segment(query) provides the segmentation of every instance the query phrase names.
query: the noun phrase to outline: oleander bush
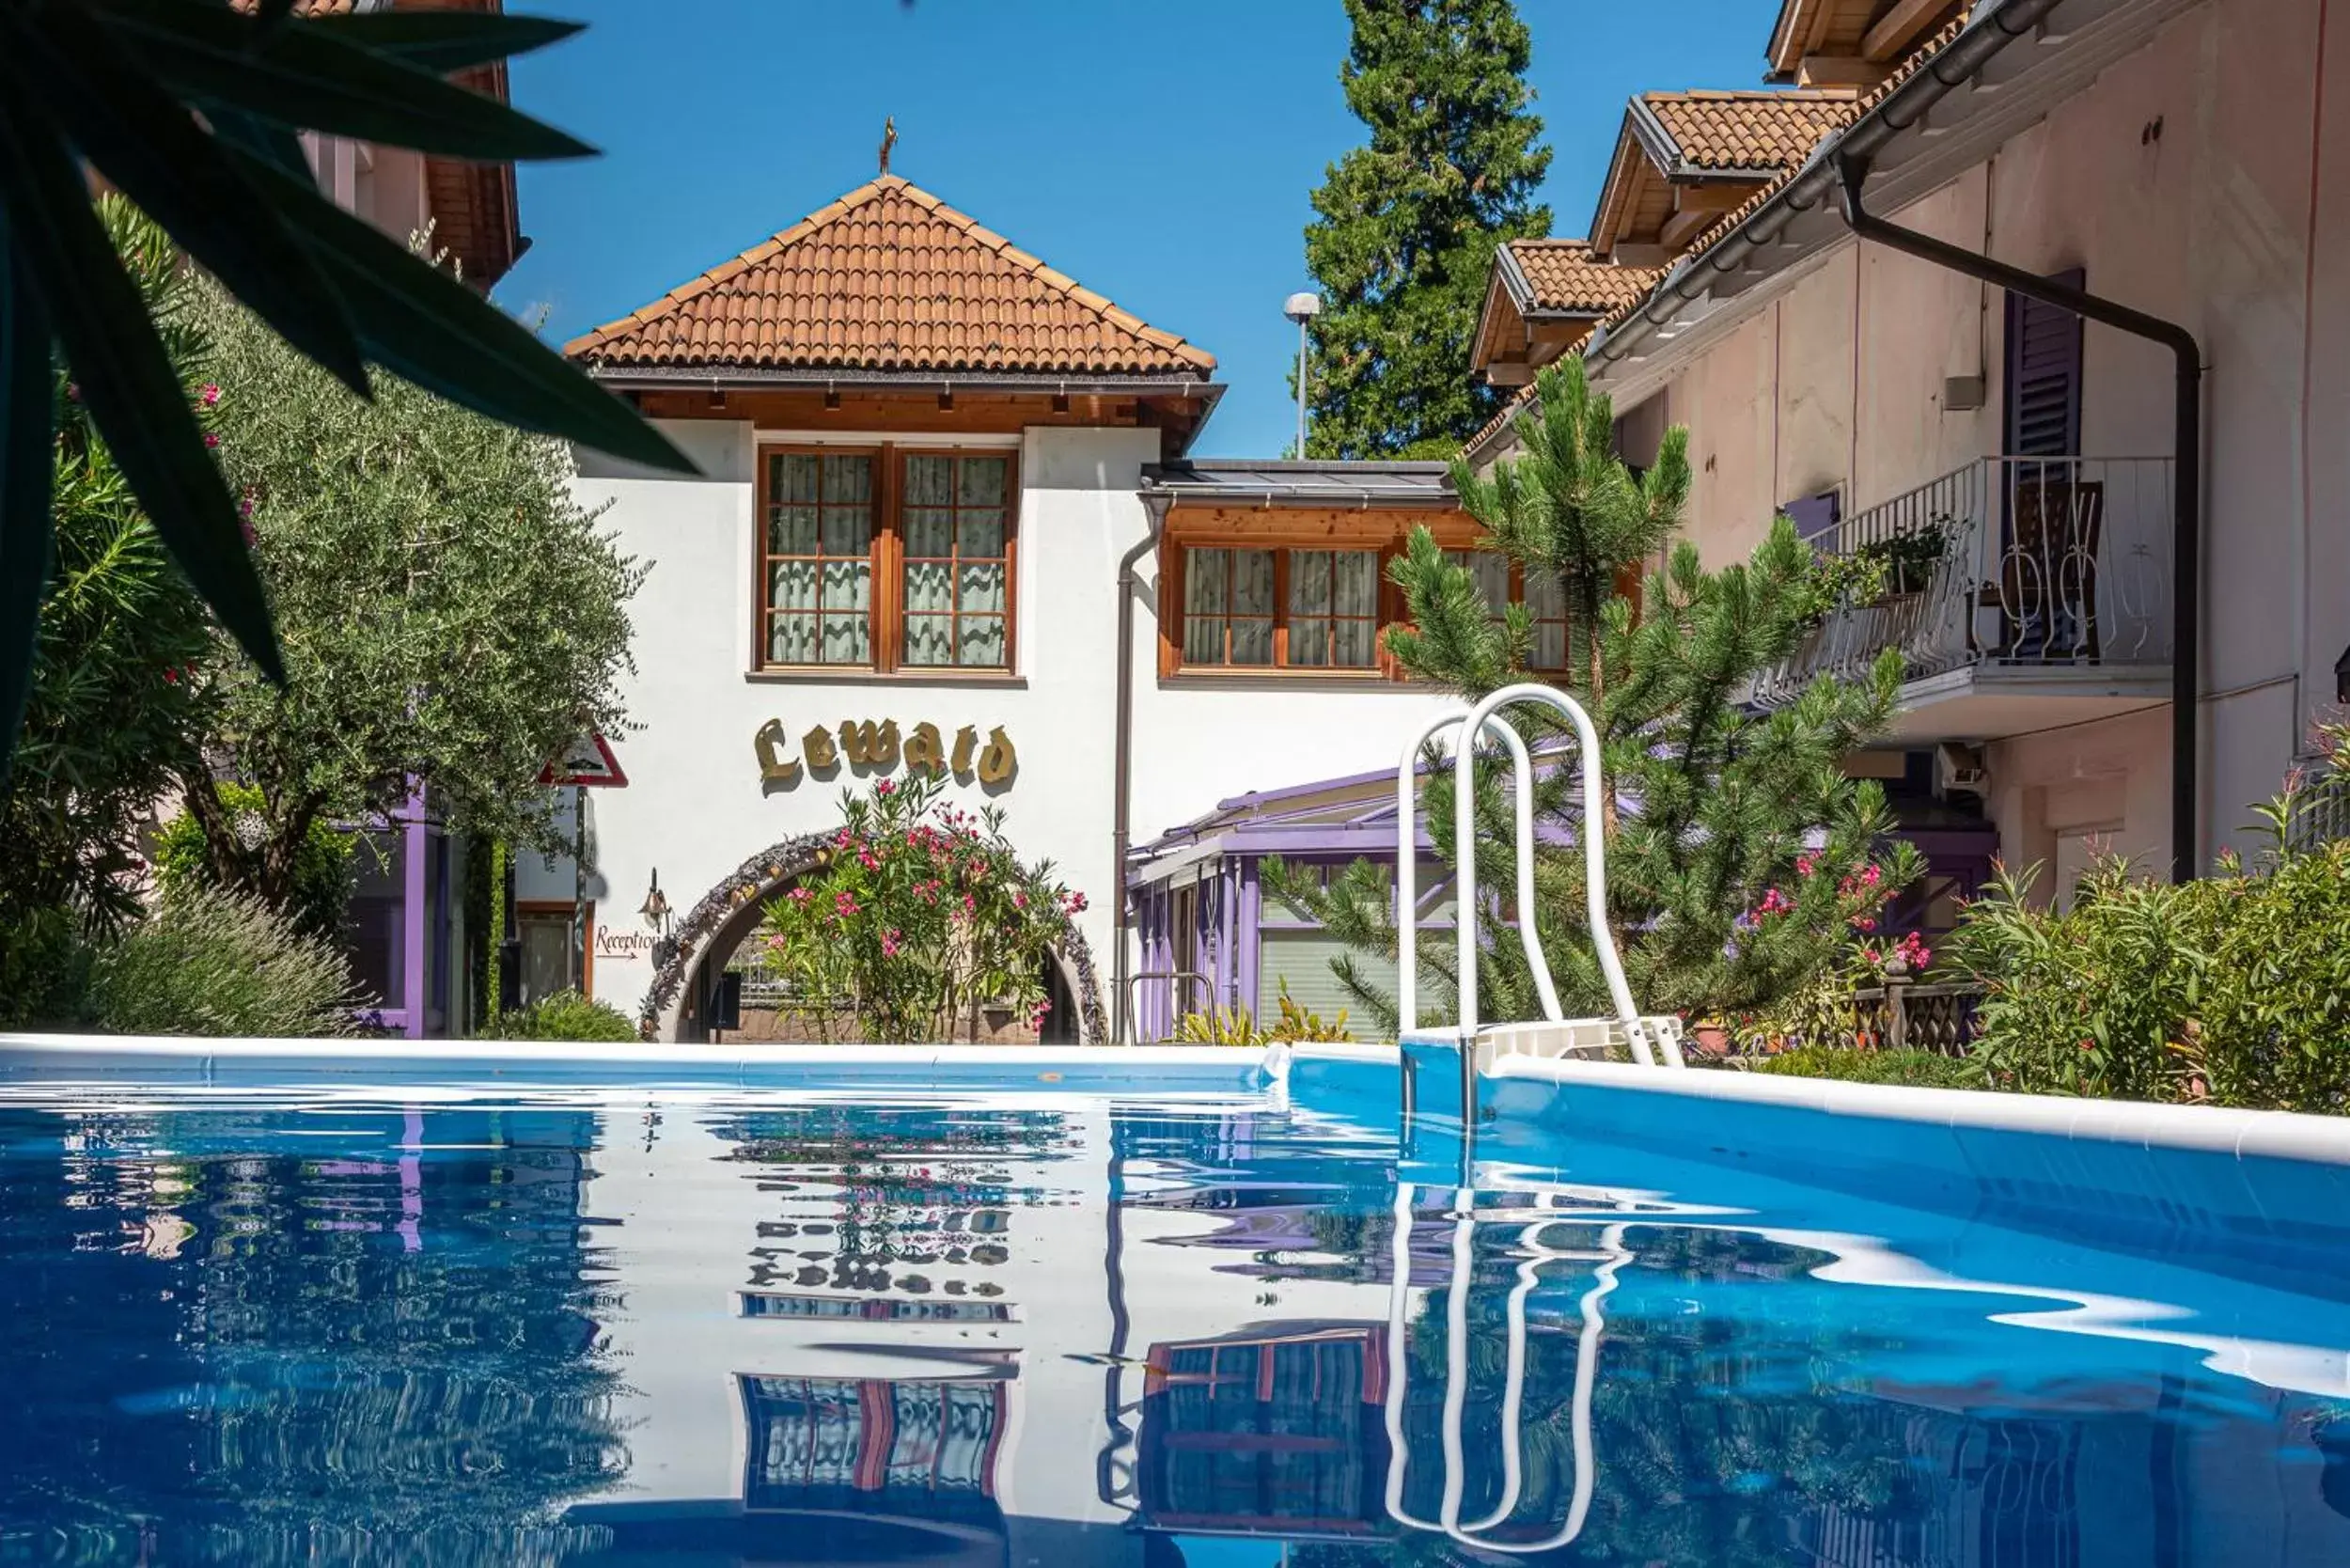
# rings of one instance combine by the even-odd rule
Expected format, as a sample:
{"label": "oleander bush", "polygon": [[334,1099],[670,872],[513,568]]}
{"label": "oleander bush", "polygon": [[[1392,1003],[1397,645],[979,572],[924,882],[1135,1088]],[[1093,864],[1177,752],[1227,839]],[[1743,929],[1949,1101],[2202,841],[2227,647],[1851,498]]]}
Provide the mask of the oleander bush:
{"label": "oleander bush", "polygon": [[119,1033],[276,1038],[347,1036],[356,1032],[356,1011],[368,1002],[341,950],[325,940],[299,933],[290,919],[253,896],[197,886],[166,893],[145,920],[97,950],[91,959],[87,1005],[91,1021],[102,1030]]}
{"label": "oleander bush", "polygon": [[941,802],[942,784],[934,775],[915,771],[902,779],[878,779],[865,796],[844,791],[841,825],[827,842],[821,865],[769,905],[756,940],[758,962],[794,999],[790,1011],[824,1042],[931,1043],[979,1037],[982,1012],[1008,1010],[1040,1031],[1050,1011],[1044,979],[1047,957],[1070,937],[1086,898],[1058,882],[1049,862],[1024,863],[1001,830],[1002,813],[993,807],[975,816]]}
{"label": "oleander bush", "polygon": [[609,1004],[590,998],[576,990],[565,990],[519,1009],[497,1014],[485,1027],[482,1038],[524,1042],[596,1043],[634,1043],[641,1038],[635,1022]]}
{"label": "oleander bush", "polygon": [[2271,842],[2251,863],[2225,856],[2213,876],[2176,886],[2137,874],[2121,859],[2100,861],[2079,883],[2069,911],[2032,907],[2028,896],[2037,869],[1999,880],[1966,912],[1945,952],[1983,986],[1974,1053],[1993,1086],[2031,1091],[2339,1113],[2350,1110],[2350,839],[2317,840],[2303,832],[2307,804],[2350,780],[2350,731],[2328,730],[2330,760],[2315,781],[2295,776],[2279,797],[2258,809]]}

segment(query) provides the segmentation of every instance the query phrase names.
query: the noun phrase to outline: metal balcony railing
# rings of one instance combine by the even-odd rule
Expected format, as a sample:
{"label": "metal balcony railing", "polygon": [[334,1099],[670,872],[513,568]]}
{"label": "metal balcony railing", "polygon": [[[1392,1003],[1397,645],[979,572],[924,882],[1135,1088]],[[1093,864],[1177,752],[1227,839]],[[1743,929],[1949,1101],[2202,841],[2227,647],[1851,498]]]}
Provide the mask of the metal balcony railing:
{"label": "metal balcony railing", "polygon": [[1997,457],[1980,460],[1841,521],[1812,541],[1841,585],[1837,597],[1790,656],[1758,677],[1751,697],[1765,707],[1789,701],[1820,674],[1859,679],[1888,648],[1901,651],[1910,682],[1970,667],[1988,673],[2084,667],[2168,666],[2171,652],[2173,463],[2168,458]]}

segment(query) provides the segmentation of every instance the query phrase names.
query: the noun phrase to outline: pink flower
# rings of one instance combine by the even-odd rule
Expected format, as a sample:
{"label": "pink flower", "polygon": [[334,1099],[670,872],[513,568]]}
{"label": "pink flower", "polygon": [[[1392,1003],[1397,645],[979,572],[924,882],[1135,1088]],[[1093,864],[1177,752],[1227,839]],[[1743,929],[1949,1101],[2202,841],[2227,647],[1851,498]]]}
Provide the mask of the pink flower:
{"label": "pink flower", "polygon": [[176,666],[165,666],[162,673],[166,683],[177,685],[180,680],[180,673]]}
{"label": "pink flower", "polygon": [[1807,854],[1796,857],[1795,866],[1799,874],[1806,877],[1813,875],[1817,867],[1817,856]]}
{"label": "pink flower", "polygon": [[802,905],[808,903],[814,897],[812,889],[805,886],[796,886],[791,890],[788,896],[793,902]]}
{"label": "pink flower", "polygon": [[1011,895],[1011,902],[1016,909],[1025,910],[1027,906],[1027,900],[1025,890],[1015,888]]}
{"label": "pink flower", "polygon": [[969,916],[976,916],[976,901],[973,895],[969,893],[964,893],[963,901],[964,913]]}
{"label": "pink flower", "polygon": [[1065,895],[1062,905],[1065,914],[1073,915],[1084,912],[1088,906],[1087,897],[1081,892],[1072,891]]}
{"label": "pink flower", "polygon": [[896,786],[893,781],[885,778],[877,781],[874,787],[874,792],[877,796],[885,797],[895,792]]}
{"label": "pink flower", "polygon": [[1774,886],[1767,889],[1759,906],[1762,912],[1767,914],[1783,913],[1793,908],[1792,902],[1780,889]]}
{"label": "pink flower", "polygon": [[220,402],[222,396],[222,388],[216,383],[207,383],[200,391],[200,399],[202,405],[209,408],[215,406]]}
{"label": "pink flower", "polygon": [[862,867],[869,870],[879,870],[880,860],[870,848],[859,847],[857,857]]}
{"label": "pink flower", "polygon": [[1874,887],[1881,882],[1881,870],[1876,864],[1872,863],[1866,867],[1861,874],[1861,881],[1864,886]]}
{"label": "pink flower", "polygon": [[836,912],[843,918],[859,913],[860,906],[851,893],[845,890],[836,892],[835,899]]}
{"label": "pink flower", "polygon": [[208,448],[217,448],[220,445],[220,438],[217,432],[206,431],[203,438],[204,444]]}
{"label": "pink flower", "polygon": [[1874,932],[1876,925],[1875,919],[1866,917],[1859,917],[1853,919],[1851,923],[1854,929],[1863,932]]}
{"label": "pink flower", "polygon": [[899,955],[901,946],[901,933],[895,927],[883,932],[881,946],[884,958],[894,959]]}

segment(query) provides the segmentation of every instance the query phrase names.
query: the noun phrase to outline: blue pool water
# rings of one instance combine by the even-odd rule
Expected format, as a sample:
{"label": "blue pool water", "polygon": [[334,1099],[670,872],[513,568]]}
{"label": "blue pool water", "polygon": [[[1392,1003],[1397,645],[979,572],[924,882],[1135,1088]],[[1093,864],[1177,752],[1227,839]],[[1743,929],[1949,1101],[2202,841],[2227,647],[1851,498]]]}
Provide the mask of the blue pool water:
{"label": "blue pool water", "polygon": [[2004,1568],[2350,1562],[2350,1254],[2241,1238],[2205,1257],[2140,1224],[2055,1223],[1813,1189],[1770,1172],[1563,1138],[1545,1165],[1488,1161],[1451,1177],[1397,1157],[1396,1136],[1263,1098],[592,1092],[513,1097],[117,1089],[60,1101],[20,1087],[0,1111],[0,1563],[729,1564],[773,1562],[1198,1565],[1555,1562]]}

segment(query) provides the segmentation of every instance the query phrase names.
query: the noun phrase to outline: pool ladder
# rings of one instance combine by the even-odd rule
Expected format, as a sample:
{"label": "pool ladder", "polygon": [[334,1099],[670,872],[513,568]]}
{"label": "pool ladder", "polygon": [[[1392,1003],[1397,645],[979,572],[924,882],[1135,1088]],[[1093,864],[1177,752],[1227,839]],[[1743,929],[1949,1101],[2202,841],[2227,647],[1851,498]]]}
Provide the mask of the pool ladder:
{"label": "pool ladder", "polygon": [[[1402,753],[1397,775],[1396,923],[1398,941],[1398,1022],[1406,1043],[1456,1049],[1460,1055],[1463,1122],[1474,1122],[1478,1076],[1504,1056],[1606,1058],[1620,1043],[1641,1066],[1683,1067],[1678,1018],[1637,1013],[1606,917],[1603,781],[1599,740],[1589,714],[1574,699],[1548,685],[1529,682],[1498,689],[1472,707],[1449,709],[1425,724]],[[1524,739],[1498,715],[1520,703],[1549,708],[1568,719],[1581,752],[1587,916],[1614,1012],[1609,1018],[1565,1019],[1536,924],[1533,764]],[[1479,1012],[1479,935],[1473,739],[1480,735],[1498,741],[1510,755],[1514,779],[1516,886],[1515,922],[1543,1015],[1539,1021],[1483,1025]],[[1430,1030],[1418,1027],[1417,773],[1426,747],[1453,744],[1456,882],[1455,928],[1458,1006],[1452,1028]],[[1411,1106],[1411,1065],[1408,1048],[1403,1053],[1407,1111]]]}

